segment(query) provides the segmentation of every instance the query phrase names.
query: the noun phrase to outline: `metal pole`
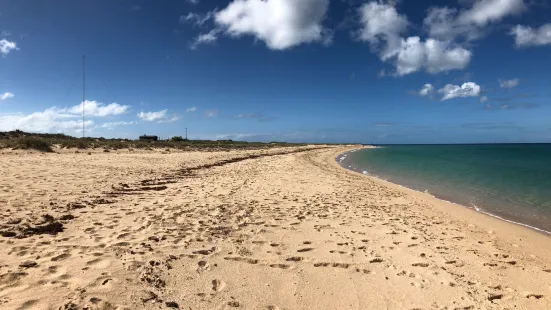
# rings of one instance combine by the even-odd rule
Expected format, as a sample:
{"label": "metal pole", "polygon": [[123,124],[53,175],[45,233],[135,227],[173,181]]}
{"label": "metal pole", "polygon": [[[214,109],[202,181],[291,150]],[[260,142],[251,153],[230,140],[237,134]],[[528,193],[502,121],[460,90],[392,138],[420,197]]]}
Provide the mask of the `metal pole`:
{"label": "metal pole", "polygon": [[85,55],[83,55],[83,91],[82,110],[82,120],[83,124],[81,125],[83,126],[82,131],[82,136],[84,139],[85,135],[85,64],[86,58],[85,60]]}
{"label": "metal pole", "polygon": [[188,139],[187,130],[187,128],[185,128],[186,134],[186,141]]}

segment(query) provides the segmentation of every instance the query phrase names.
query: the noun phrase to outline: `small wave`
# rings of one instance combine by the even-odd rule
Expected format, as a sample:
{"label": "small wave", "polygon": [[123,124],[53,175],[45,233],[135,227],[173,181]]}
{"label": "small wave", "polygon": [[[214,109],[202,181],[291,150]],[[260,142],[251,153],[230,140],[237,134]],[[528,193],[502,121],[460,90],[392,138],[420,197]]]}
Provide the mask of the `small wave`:
{"label": "small wave", "polygon": [[498,219],[506,222],[518,225],[532,229],[536,230],[537,231],[542,232],[547,234],[551,234],[551,232],[548,231],[543,229],[537,228],[537,227],[526,224],[519,222],[514,221],[506,219],[497,215],[493,214],[489,212],[483,211],[477,208],[475,208],[475,210],[481,213]]}

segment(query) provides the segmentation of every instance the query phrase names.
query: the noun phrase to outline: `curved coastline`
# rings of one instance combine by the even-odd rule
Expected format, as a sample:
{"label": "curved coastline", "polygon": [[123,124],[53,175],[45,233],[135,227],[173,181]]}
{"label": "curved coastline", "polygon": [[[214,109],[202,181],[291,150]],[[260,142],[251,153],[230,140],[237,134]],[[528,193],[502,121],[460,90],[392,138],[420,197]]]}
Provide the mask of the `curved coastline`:
{"label": "curved coastline", "polygon": [[531,225],[520,222],[514,221],[489,212],[483,210],[476,206],[471,207],[451,201],[443,199],[439,197],[427,192],[423,192],[400,184],[391,182],[378,176],[370,174],[366,171],[362,171],[352,166],[346,166],[342,163],[347,159],[349,153],[350,153],[365,149],[378,148],[377,146],[365,146],[363,147],[347,151],[338,155],[335,159],[339,166],[345,169],[381,181],[390,183],[401,188],[404,188],[422,194],[427,195],[442,202],[454,204],[459,206],[476,212],[495,219],[508,223],[527,228],[547,236],[551,236],[551,232]]}

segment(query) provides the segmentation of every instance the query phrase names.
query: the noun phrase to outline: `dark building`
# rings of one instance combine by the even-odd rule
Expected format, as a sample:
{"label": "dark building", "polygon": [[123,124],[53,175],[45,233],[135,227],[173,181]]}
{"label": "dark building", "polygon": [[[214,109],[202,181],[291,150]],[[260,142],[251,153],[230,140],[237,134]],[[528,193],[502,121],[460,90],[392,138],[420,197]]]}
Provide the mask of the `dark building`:
{"label": "dark building", "polygon": [[158,136],[148,135],[143,135],[139,137],[139,140],[142,141],[158,141]]}

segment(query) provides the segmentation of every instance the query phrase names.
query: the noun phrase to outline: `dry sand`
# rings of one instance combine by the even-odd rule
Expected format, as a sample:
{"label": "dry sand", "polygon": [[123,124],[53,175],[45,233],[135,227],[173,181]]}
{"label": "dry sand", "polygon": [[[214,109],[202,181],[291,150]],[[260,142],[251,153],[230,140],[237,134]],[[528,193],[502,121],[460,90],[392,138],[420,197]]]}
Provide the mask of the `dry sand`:
{"label": "dry sand", "polygon": [[343,169],[334,161],[337,155],[351,148],[329,147],[322,149],[311,148],[232,152],[133,152],[44,154],[5,152],[0,155],[0,243],[0,309],[159,309],[172,307],[184,309],[551,309],[551,243],[549,237],[404,188]]}

